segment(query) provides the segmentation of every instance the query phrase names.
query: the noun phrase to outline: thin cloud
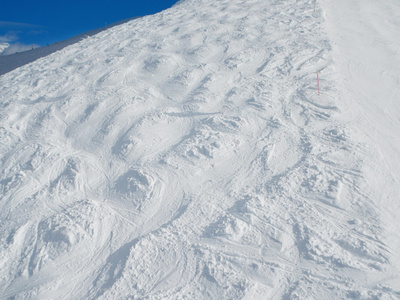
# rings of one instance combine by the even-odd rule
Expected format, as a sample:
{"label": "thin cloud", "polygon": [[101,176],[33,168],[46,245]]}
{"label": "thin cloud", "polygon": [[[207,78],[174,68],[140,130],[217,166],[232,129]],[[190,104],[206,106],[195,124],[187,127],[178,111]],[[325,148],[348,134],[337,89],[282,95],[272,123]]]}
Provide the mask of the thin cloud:
{"label": "thin cloud", "polygon": [[0,42],[13,42],[18,40],[19,38],[19,36],[18,35],[22,32],[20,31],[9,31],[4,35],[0,35]]}
{"label": "thin cloud", "polygon": [[19,28],[38,28],[43,27],[43,26],[32,24],[18,22],[14,22],[0,21],[0,28],[8,27]]}
{"label": "thin cloud", "polygon": [[9,44],[7,43],[0,43],[0,55],[1,57],[1,53],[8,47],[9,47]]}
{"label": "thin cloud", "polygon": [[29,44],[29,45],[18,42],[11,44],[6,48],[5,48],[3,52],[1,52],[0,56],[9,55],[14,54],[18,52],[22,52],[34,49],[40,47],[39,45],[33,44]]}
{"label": "thin cloud", "polygon": [[32,30],[28,32],[27,35],[38,35],[43,34],[48,32],[45,30]]}

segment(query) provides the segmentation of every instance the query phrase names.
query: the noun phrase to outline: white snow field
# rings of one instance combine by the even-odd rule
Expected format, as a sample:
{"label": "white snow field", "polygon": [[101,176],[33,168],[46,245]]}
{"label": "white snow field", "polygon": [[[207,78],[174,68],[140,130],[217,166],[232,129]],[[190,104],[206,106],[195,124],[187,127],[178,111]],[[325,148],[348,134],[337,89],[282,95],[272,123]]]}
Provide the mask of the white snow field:
{"label": "white snow field", "polygon": [[[400,299],[400,135],[400,2],[395,0],[285,0],[183,0],[168,10],[117,26],[0,76],[0,299]],[[319,73],[321,95],[317,89],[317,69]]]}

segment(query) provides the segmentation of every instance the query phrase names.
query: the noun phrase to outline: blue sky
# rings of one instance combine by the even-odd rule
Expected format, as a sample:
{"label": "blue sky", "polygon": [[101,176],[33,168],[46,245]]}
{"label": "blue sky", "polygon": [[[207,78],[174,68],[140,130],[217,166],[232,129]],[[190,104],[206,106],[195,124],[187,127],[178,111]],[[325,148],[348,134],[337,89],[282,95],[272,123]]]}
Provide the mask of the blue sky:
{"label": "blue sky", "polygon": [[178,0],[122,0],[118,1],[106,0],[72,0],[68,1],[40,0],[35,1],[27,0],[15,0],[11,1],[6,1],[1,5],[0,14],[0,44],[6,42],[21,47],[34,44],[42,46],[66,39],[81,33],[97,28],[128,18],[156,13],[172,6]]}

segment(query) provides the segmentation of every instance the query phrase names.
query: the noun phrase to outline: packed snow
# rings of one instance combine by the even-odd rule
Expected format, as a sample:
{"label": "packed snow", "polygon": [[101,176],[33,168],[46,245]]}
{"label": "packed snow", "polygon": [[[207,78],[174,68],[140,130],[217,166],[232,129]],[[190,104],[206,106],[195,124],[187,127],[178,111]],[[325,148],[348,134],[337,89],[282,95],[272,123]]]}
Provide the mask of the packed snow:
{"label": "packed snow", "polygon": [[400,3],[395,0],[380,1],[368,0],[183,0],[168,10],[113,27],[0,76],[0,299],[400,299],[400,223],[397,215],[400,208],[400,70]]}

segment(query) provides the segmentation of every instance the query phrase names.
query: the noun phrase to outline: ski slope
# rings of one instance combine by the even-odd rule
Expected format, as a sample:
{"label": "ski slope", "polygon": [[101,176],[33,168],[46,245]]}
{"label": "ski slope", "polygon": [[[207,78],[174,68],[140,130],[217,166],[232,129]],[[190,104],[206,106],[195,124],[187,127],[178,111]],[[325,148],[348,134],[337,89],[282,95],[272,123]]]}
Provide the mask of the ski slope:
{"label": "ski slope", "polygon": [[[400,299],[399,212],[400,178],[399,106],[400,86],[398,39],[400,6],[395,0],[380,2],[370,0],[319,0],[280,0],[183,0],[168,10],[113,27],[0,76],[0,299]],[[320,96],[317,87],[317,69],[320,81]]]}

